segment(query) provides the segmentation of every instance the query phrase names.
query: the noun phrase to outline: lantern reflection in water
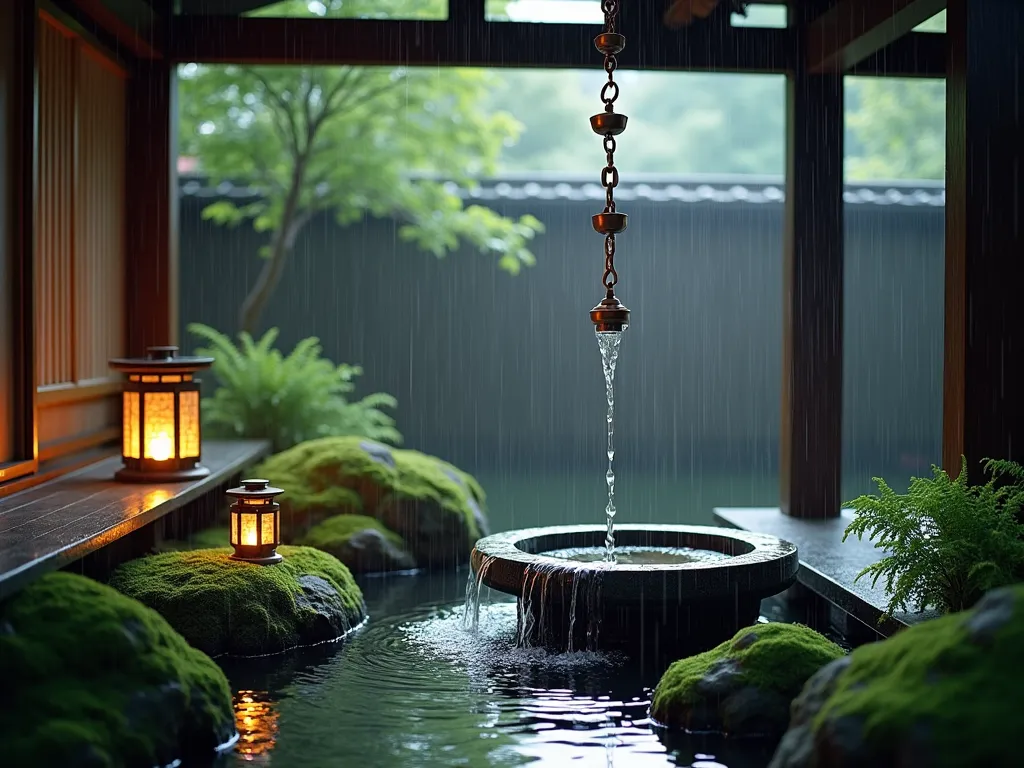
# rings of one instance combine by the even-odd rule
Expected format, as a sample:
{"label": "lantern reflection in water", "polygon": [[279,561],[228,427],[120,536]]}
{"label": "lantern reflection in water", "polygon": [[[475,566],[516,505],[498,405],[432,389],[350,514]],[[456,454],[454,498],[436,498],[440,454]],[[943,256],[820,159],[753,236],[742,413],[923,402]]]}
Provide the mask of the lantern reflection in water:
{"label": "lantern reflection in water", "polygon": [[234,706],[236,726],[239,738],[234,751],[248,761],[269,763],[268,753],[274,748],[278,729],[279,714],[267,691],[239,690],[234,697]]}

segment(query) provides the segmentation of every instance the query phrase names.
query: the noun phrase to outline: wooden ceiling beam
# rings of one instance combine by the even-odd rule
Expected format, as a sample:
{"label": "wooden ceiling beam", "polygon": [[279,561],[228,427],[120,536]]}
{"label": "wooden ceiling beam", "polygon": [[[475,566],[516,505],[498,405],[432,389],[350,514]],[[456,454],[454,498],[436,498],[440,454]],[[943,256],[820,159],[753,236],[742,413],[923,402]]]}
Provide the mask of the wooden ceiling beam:
{"label": "wooden ceiling beam", "polygon": [[841,0],[837,4],[808,25],[806,31],[807,71],[812,73],[845,72],[881,51],[945,8],[947,0]]}
{"label": "wooden ceiling beam", "polygon": [[845,72],[849,75],[914,78],[945,78],[947,70],[946,34],[914,32],[905,35],[874,54],[862,60]]}
{"label": "wooden ceiling beam", "polygon": [[161,40],[162,26],[161,19],[149,4],[141,0],[64,0],[57,5],[75,7],[88,16],[100,28],[113,37],[136,57],[142,59],[156,59],[162,57],[162,44]]}
{"label": "wooden ceiling beam", "polygon": [[[205,63],[331,65],[409,65],[552,68],[592,68],[601,65],[591,39],[601,30],[598,25],[486,22],[480,17],[454,17],[447,21],[421,21],[201,16],[176,16],[172,21],[168,55],[175,61]],[[663,28],[658,17],[624,12],[620,29],[627,38],[627,47],[619,57],[620,67],[634,69],[784,73],[796,65],[795,29],[718,28],[712,25],[697,25],[681,32]]]}

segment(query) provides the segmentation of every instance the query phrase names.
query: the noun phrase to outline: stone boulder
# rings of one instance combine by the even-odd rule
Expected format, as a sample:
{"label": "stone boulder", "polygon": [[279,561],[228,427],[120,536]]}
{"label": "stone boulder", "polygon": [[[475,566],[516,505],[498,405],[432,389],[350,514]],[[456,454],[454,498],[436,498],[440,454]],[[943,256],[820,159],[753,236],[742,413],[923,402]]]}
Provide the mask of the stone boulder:
{"label": "stone boulder", "polygon": [[314,527],[300,539],[300,544],[318,549],[336,557],[355,573],[373,573],[414,570],[417,566],[416,560],[406,549],[402,538],[375,519],[364,515],[344,514],[328,518]]}
{"label": "stone boulder", "polygon": [[799,624],[766,623],[742,629],[731,639],[708,651],[673,663],[662,677],[654,693],[651,709],[651,717],[662,725],[698,732],[717,732],[735,736],[758,736],[777,737],[785,731],[789,718],[790,705],[808,679],[826,664],[845,655],[844,650],[818,633]]}
{"label": "stone boulder", "polygon": [[402,538],[418,565],[426,567],[467,563],[474,541],[488,533],[484,492],[473,477],[440,459],[414,451],[392,448],[360,437],[333,437],[307,441],[269,458],[255,472],[286,491],[279,499],[282,506],[282,534],[286,541],[301,541],[308,531],[326,519],[341,514],[359,514],[375,518]]}
{"label": "stone boulder", "polygon": [[362,594],[347,567],[330,555],[311,548],[282,546],[277,551],[285,557],[281,563],[264,566],[229,560],[230,549],[167,552],[127,562],[113,572],[109,585],[159,612],[193,646],[211,655],[229,654],[244,656],[264,655],[342,637],[367,617]]}
{"label": "stone boulder", "polygon": [[1022,764],[1019,734],[1024,722],[1021,706],[1024,679],[1024,584],[989,592],[973,609],[923,622],[884,640],[857,648],[848,658],[831,663],[812,676],[793,705],[790,727],[775,753],[769,768],[841,768],[867,766],[902,768],[938,768],[966,766],[1008,767]]}
{"label": "stone boulder", "polygon": [[190,646],[158,613],[106,586],[74,574],[57,572],[43,576],[0,605],[0,676],[5,688],[0,730],[4,766],[155,766],[190,760],[209,763],[216,749],[236,735],[230,690],[223,672],[208,656]]}

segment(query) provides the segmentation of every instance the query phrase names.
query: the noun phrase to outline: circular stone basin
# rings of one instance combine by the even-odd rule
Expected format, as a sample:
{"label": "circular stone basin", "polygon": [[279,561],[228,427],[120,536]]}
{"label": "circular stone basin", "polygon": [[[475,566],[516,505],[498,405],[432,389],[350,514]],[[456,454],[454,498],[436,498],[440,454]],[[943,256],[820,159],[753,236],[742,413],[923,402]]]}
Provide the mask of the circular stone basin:
{"label": "circular stone basin", "polygon": [[478,583],[519,598],[519,640],[524,645],[541,645],[557,650],[636,650],[670,656],[707,650],[757,621],[761,599],[783,591],[794,582],[799,564],[796,546],[777,537],[718,527],[637,524],[615,526],[616,549],[624,552],[623,562],[609,563],[595,557],[604,545],[606,526],[559,526],[504,532],[478,540],[471,556]]}

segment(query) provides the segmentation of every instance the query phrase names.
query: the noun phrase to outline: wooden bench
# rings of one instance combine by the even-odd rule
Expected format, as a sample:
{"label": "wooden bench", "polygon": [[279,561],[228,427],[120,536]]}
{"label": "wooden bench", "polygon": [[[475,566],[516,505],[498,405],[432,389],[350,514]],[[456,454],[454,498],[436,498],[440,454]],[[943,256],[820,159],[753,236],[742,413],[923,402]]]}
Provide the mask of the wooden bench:
{"label": "wooden bench", "polygon": [[112,477],[121,464],[120,456],[109,458],[58,478],[0,499],[0,600],[13,593],[43,573],[85,561],[79,568],[84,572],[90,571],[88,558],[127,539],[133,539],[132,554],[152,543],[154,523],[174,512],[207,500],[207,506],[221,507],[224,487],[250,466],[269,453],[270,445],[266,440],[203,442],[202,463],[211,470],[209,476],[191,482],[158,484],[130,484],[115,482]]}

